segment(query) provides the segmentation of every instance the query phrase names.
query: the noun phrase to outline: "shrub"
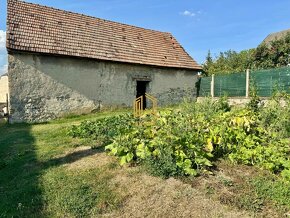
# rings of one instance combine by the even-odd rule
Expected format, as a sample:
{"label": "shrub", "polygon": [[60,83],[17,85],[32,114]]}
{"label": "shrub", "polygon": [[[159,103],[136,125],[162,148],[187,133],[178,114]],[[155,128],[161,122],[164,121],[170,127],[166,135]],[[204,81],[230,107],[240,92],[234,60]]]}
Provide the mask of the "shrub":
{"label": "shrub", "polygon": [[250,110],[256,112],[258,112],[259,107],[260,109],[261,104],[261,100],[259,96],[258,95],[258,89],[255,81],[251,81],[250,92],[250,99],[249,103],[245,106]]}
{"label": "shrub", "polygon": [[[123,164],[134,162],[145,164],[152,174],[164,177],[190,175],[196,175],[200,173],[209,172],[216,159],[221,158],[229,158],[232,162],[258,166],[269,170],[275,173],[280,173],[285,179],[289,179],[290,165],[290,154],[289,139],[285,138],[289,132],[289,108],[287,114],[282,116],[282,111],[286,109],[279,105],[275,105],[276,111],[270,107],[260,106],[259,110],[254,110],[250,107],[242,109],[234,109],[229,111],[230,107],[225,103],[225,99],[221,99],[217,102],[207,99],[200,103],[185,102],[180,108],[163,110],[156,116],[148,114],[143,116],[138,119],[133,119],[131,115],[118,116],[96,121],[94,124],[90,123],[84,123],[77,127],[73,127],[73,136],[91,136],[95,138],[102,136],[106,138],[106,149],[110,154],[120,158],[120,163]],[[266,124],[273,119],[275,119],[276,123]],[[272,119],[272,113],[277,113]]]}
{"label": "shrub", "polygon": [[100,144],[105,145],[110,144],[115,136],[120,134],[129,126],[134,122],[133,116],[130,114],[125,114],[121,115],[109,117],[104,118],[93,121],[85,121],[83,122],[79,125],[74,125],[69,129],[68,134],[73,137],[86,138],[90,138],[98,141]]}
{"label": "shrub", "polygon": [[[198,171],[205,170],[207,166],[212,166],[212,165],[209,159],[212,157],[211,152],[212,152],[211,148],[206,149],[206,147],[198,135],[198,130],[193,128],[196,127],[198,128],[202,126],[198,126],[192,125],[194,120],[190,114],[186,115],[177,110],[168,110],[160,113],[158,117],[150,115],[143,116],[139,121],[138,125],[133,126],[126,134],[115,137],[112,144],[106,146],[106,149],[110,151],[109,153],[120,157],[121,165],[135,160],[142,162],[150,160],[153,160],[157,163],[150,166],[157,166],[170,160],[176,167],[168,167],[173,170],[171,172],[165,171],[164,177],[170,174],[187,175],[196,175]],[[191,131],[191,136],[188,135],[188,131]]]}
{"label": "shrub", "polygon": [[260,117],[263,126],[271,132],[277,134],[279,138],[290,138],[290,95],[282,92],[275,92],[274,94],[268,102],[266,106],[267,107],[263,107],[261,112],[259,115],[259,119]]}
{"label": "shrub", "polygon": [[175,176],[183,174],[182,173],[178,168],[175,161],[172,156],[172,152],[171,148],[167,147],[168,148],[164,147],[165,148],[159,148],[160,150],[160,154],[158,157],[154,156],[150,156],[145,159],[143,163],[144,163],[146,170],[151,174],[155,176],[159,176],[164,178],[168,178],[172,176]]}

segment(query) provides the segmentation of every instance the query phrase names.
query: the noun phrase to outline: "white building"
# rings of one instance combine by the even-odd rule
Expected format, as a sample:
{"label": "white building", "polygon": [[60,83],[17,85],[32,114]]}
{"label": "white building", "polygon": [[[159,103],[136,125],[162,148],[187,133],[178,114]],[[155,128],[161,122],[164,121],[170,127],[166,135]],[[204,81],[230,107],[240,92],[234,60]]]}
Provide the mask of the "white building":
{"label": "white building", "polygon": [[8,93],[8,78],[7,74],[3,74],[5,75],[0,76],[0,103],[6,103],[6,99],[7,101],[6,97]]}

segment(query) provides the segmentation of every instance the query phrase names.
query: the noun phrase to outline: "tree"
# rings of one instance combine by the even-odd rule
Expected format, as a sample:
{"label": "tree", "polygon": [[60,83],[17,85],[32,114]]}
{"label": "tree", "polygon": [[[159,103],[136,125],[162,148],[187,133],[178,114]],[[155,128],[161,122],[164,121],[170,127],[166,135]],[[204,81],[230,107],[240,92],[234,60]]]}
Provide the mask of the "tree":
{"label": "tree", "polygon": [[243,72],[247,69],[263,69],[280,67],[290,65],[290,32],[286,36],[280,39],[277,39],[267,44],[263,43],[256,48],[252,49],[244,50],[238,52],[230,50],[224,52],[220,52],[220,54],[213,59],[209,50],[207,55],[205,63],[203,64],[203,68],[207,75],[216,74],[227,74],[235,72]]}
{"label": "tree", "polygon": [[210,50],[208,50],[208,53],[206,57],[205,64],[203,66],[203,70],[206,72],[211,72],[211,68],[213,64],[213,61]]}

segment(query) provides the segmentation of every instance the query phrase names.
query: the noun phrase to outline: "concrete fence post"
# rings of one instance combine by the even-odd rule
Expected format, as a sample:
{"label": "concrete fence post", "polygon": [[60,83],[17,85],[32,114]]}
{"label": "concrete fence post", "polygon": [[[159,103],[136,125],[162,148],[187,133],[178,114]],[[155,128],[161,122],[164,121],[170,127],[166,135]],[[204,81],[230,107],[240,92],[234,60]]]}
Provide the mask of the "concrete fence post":
{"label": "concrete fence post", "polygon": [[7,121],[9,125],[10,123],[10,110],[9,107],[10,109],[9,101],[9,97],[7,93],[6,96],[6,111]]}
{"label": "concrete fence post", "polygon": [[214,74],[212,74],[211,87],[211,96],[213,99],[214,95]]}
{"label": "concrete fence post", "polygon": [[248,98],[249,97],[250,85],[250,71],[248,68],[246,71],[246,97]]}

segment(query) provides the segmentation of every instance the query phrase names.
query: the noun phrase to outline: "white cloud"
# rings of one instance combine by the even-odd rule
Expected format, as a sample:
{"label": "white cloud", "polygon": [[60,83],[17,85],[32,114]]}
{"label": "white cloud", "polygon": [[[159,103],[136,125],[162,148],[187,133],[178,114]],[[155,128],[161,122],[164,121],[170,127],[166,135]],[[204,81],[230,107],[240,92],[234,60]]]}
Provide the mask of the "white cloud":
{"label": "white cloud", "polygon": [[194,17],[196,14],[187,10],[186,10],[180,14],[183,14],[181,15],[187,16]]}
{"label": "white cloud", "polygon": [[6,32],[4,30],[0,30],[0,75],[7,73],[8,69],[7,50],[6,52]]}
{"label": "white cloud", "polygon": [[2,66],[0,68],[0,76],[8,72],[8,64],[6,64]]}
{"label": "white cloud", "polygon": [[5,48],[6,38],[6,32],[2,30],[0,30],[0,49],[1,49]]}

